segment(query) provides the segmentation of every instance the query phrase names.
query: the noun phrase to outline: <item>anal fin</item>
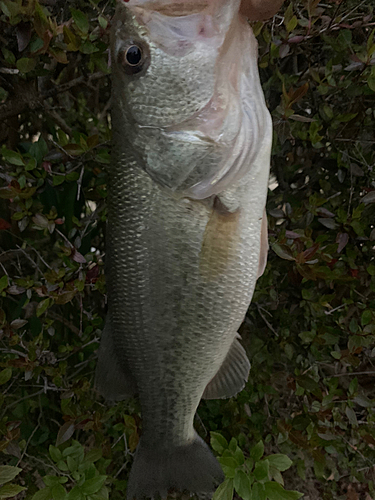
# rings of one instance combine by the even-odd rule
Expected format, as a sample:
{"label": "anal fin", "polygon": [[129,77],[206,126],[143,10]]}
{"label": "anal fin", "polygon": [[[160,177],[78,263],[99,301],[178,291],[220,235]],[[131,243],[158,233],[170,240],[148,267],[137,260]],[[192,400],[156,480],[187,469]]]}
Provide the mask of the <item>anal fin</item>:
{"label": "anal fin", "polygon": [[208,384],[203,394],[202,398],[207,399],[223,399],[233,397],[243,389],[247,381],[250,369],[250,363],[246,354],[245,350],[238,340],[239,334],[231,346],[225,359],[219,370],[213,379]]}
{"label": "anal fin", "polygon": [[106,319],[106,323],[103,330],[95,376],[95,386],[99,393],[108,401],[119,401],[133,396],[137,391],[136,381],[130,371],[126,366],[123,361],[119,362],[117,356],[113,342],[111,332],[111,324],[109,314]]}

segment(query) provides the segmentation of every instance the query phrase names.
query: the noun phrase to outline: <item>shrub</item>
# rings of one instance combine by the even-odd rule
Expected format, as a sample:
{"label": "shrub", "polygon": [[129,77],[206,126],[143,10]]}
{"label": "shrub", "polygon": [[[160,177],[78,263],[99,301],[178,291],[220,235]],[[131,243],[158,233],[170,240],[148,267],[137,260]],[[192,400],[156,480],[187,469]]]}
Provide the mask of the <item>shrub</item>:
{"label": "shrub", "polygon": [[[297,0],[289,3],[271,22],[253,24],[260,44],[260,70],[267,102],[274,120],[273,174],[267,207],[271,250],[265,274],[259,281],[241,333],[252,361],[251,377],[244,391],[229,401],[204,401],[199,408],[197,428],[208,440],[208,432],[228,478],[216,494],[217,499],[232,499],[233,492],[247,500],[252,486],[252,499],[299,498],[298,489],[309,499],[370,498],[374,496],[375,426],[373,378],[375,349],[375,196],[374,147],[375,47],[372,2]],[[81,0],[77,2],[2,0],[0,4],[0,137],[2,142],[0,170],[0,385],[0,452],[5,465],[0,468],[0,499],[17,495],[37,500],[92,499],[121,498],[141,429],[139,405],[134,399],[108,408],[93,391],[93,375],[106,302],[103,264],[106,211],[106,167],[110,162],[110,146],[108,32],[115,1]]]}

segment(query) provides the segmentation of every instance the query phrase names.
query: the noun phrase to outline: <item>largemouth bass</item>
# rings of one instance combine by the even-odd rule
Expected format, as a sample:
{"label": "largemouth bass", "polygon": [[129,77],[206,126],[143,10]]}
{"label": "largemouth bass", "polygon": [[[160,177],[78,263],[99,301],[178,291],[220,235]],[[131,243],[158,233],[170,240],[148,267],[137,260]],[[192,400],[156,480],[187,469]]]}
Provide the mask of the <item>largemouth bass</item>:
{"label": "largemouth bass", "polygon": [[237,333],[251,300],[257,276],[264,270],[268,246],[265,207],[272,135],[270,117],[265,104],[257,69],[257,44],[249,25],[239,14],[239,0],[130,0],[119,1],[112,28],[111,49],[113,80],[113,157],[109,170],[108,221],[106,267],[109,309],[100,349],[96,380],[99,391],[108,399],[117,400],[138,393],[142,410],[142,433],[128,483],[127,499],[165,496],[170,488],[195,493],[210,493],[224,479],[223,472],[209,448],[194,430],[193,419],[201,398],[228,398],[242,390],[248,377],[250,365]]}

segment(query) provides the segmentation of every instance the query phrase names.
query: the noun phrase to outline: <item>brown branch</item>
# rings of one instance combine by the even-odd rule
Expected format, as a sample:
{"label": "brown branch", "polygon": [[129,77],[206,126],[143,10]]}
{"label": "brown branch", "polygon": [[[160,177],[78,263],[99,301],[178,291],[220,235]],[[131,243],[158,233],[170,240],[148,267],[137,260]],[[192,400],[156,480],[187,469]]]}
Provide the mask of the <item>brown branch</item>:
{"label": "brown branch", "polygon": [[37,109],[45,105],[44,100],[56,96],[61,93],[71,90],[73,88],[82,84],[88,85],[91,82],[108,76],[100,71],[88,76],[82,76],[41,93],[36,90],[34,85],[26,84],[19,85],[14,96],[7,100],[4,104],[0,105],[0,121],[16,116],[28,109]]}

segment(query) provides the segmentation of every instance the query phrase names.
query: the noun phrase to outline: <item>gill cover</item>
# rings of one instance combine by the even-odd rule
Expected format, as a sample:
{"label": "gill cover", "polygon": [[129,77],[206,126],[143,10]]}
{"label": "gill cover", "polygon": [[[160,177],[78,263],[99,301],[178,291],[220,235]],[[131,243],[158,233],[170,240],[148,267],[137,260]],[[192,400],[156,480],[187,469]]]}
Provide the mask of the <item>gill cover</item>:
{"label": "gill cover", "polygon": [[[239,0],[192,0],[188,2],[181,0],[130,0],[126,4],[119,2],[112,33],[112,58],[116,62],[114,70],[120,83],[115,90],[119,103],[117,116],[133,126],[127,138],[139,155],[139,162],[155,182],[181,195],[196,199],[203,199],[220,192],[239,181],[251,170],[262,143],[271,135],[271,123],[260,85],[257,67],[257,43],[245,19],[238,14]],[[143,59],[139,69],[122,64],[131,46],[139,46]]]}

